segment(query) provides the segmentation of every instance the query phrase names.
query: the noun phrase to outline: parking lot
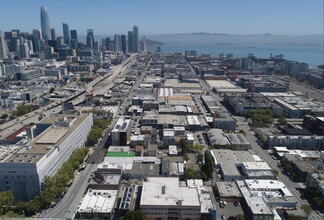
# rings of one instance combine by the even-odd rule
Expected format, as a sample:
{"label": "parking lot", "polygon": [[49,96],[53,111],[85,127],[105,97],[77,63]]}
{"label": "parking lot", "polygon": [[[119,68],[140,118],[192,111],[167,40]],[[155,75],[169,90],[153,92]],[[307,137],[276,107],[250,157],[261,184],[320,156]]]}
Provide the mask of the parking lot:
{"label": "parking lot", "polygon": [[237,205],[235,206],[233,202],[226,202],[226,205],[222,208],[221,209],[220,203],[221,202],[217,201],[216,206],[216,219],[218,220],[222,220],[222,218],[222,216],[226,217],[224,218],[223,219],[227,219],[231,216],[235,217],[236,216],[242,214],[240,215],[244,215],[244,213],[242,209],[241,205]]}

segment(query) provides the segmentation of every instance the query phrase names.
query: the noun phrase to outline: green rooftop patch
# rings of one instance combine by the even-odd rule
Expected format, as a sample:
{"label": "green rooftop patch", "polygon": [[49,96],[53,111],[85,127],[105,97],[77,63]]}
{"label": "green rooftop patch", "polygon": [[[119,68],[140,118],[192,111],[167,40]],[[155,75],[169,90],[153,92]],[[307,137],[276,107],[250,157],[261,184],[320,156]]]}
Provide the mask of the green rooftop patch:
{"label": "green rooftop patch", "polygon": [[135,157],[135,152],[107,152],[106,157]]}

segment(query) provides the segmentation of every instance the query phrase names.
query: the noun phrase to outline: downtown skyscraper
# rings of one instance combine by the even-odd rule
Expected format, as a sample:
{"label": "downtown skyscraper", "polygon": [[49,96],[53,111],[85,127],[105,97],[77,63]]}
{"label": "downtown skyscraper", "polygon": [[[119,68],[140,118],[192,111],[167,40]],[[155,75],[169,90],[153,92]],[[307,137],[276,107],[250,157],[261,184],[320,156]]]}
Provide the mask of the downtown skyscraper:
{"label": "downtown skyscraper", "polygon": [[127,38],[128,44],[128,52],[133,52],[133,32],[132,31],[128,31],[128,40]]}
{"label": "downtown skyscraper", "polygon": [[87,29],[87,34],[86,43],[88,48],[93,48],[94,42],[94,38],[93,29]]}
{"label": "downtown skyscraper", "polygon": [[41,27],[43,39],[45,39],[45,40],[47,44],[47,40],[52,40],[51,36],[50,23],[48,13],[47,7],[43,6],[41,8],[41,14],[40,12],[41,18]]}
{"label": "downtown skyscraper", "polygon": [[132,37],[133,43],[132,47],[132,52],[136,52],[135,53],[139,52],[139,35],[138,28],[135,24],[133,27],[133,39]]}
{"label": "downtown skyscraper", "polygon": [[71,39],[70,34],[69,25],[65,23],[63,23],[63,32],[64,44],[67,44],[65,45],[70,46]]}
{"label": "downtown skyscraper", "polygon": [[0,30],[0,60],[6,59],[8,56],[7,45],[5,40],[3,36],[2,37],[2,33]]}

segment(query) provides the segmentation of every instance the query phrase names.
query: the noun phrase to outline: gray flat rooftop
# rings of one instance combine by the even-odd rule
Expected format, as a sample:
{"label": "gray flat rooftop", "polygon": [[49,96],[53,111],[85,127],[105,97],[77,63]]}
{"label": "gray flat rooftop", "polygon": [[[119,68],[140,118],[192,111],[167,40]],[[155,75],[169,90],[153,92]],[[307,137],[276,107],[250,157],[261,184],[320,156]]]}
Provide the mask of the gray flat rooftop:
{"label": "gray flat rooftop", "polygon": [[220,197],[242,197],[240,191],[235,182],[216,182],[216,184],[218,191],[220,195]]}
{"label": "gray flat rooftop", "polygon": [[53,128],[51,129],[42,136],[36,141],[36,144],[46,144],[53,145],[57,143],[68,131],[69,130],[61,127],[59,128]]}
{"label": "gray flat rooftop", "polygon": [[[79,115],[69,115],[77,119],[69,128],[64,127],[54,126],[49,128],[42,133],[29,143],[24,150],[19,151],[19,152],[12,155],[2,162],[10,162],[17,163],[17,159],[21,163],[35,163],[39,160],[45,155],[50,153],[60,146],[63,141],[90,115],[88,114],[83,114]],[[55,115],[50,116],[39,123],[53,123],[53,124],[62,118],[62,115]]]}

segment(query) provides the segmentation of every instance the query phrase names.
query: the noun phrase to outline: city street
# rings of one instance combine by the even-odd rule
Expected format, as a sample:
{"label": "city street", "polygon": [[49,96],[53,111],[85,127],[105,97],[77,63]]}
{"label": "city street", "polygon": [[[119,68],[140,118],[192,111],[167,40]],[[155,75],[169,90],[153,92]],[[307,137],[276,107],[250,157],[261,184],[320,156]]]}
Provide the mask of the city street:
{"label": "city street", "polygon": [[[114,118],[111,123],[109,127],[106,131],[98,145],[94,150],[92,154],[89,156],[85,170],[79,172],[75,179],[73,183],[69,188],[67,192],[60,202],[54,207],[50,209],[46,212],[42,214],[42,218],[59,218],[72,219],[75,215],[78,206],[85,192],[87,187],[87,183],[91,173],[97,168],[98,164],[102,162],[105,156],[107,149],[105,146],[110,134],[112,129],[117,121],[117,118]],[[117,67],[117,71],[119,74],[113,74],[116,78],[120,74],[124,74],[127,72],[129,67],[134,62],[129,62],[128,65],[124,65],[121,69]],[[93,89],[94,91],[98,88],[94,85]],[[105,88],[99,87],[100,91]],[[135,57],[133,55],[132,59]]]}
{"label": "city street", "polygon": [[[299,191],[295,188],[299,185],[295,183],[288,177],[282,173],[281,169],[278,169],[277,164],[278,162],[274,160],[273,159],[270,155],[268,151],[261,148],[261,146],[257,143],[257,139],[253,133],[251,132],[247,122],[246,122],[244,117],[235,117],[238,123],[239,129],[243,129],[246,135],[245,136],[251,145],[253,150],[254,150],[259,157],[269,164],[270,167],[277,170],[279,172],[278,177],[279,180],[282,181],[294,196],[298,202],[299,207],[300,206],[304,204],[308,204],[307,201],[301,199]],[[319,220],[323,219],[324,216],[321,216],[314,211],[312,211],[310,219]]]}

